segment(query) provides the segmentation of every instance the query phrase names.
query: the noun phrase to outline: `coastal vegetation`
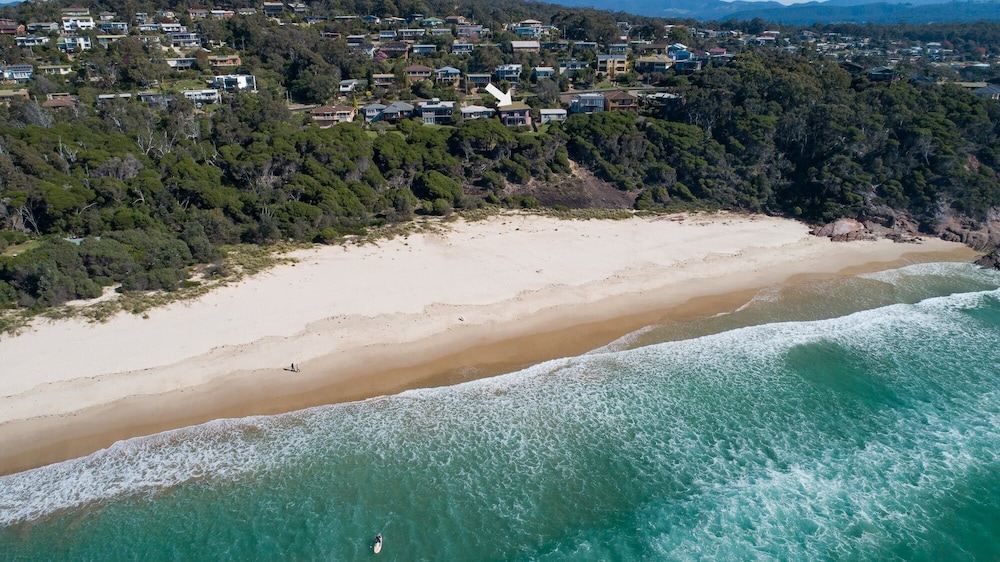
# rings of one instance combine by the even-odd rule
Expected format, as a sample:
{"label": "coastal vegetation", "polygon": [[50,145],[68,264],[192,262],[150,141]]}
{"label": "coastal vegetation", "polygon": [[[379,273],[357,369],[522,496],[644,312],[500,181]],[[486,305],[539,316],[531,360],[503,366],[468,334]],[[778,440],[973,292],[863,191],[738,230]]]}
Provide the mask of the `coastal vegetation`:
{"label": "coastal vegetation", "polygon": [[[897,80],[877,83],[820,57],[749,45],[729,62],[691,74],[657,76],[661,89],[673,94],[671,103],[644,105],[641,111],[580,114],[536,130],[507,128],[497,119],[460,120],[451,126],[426,126],[416,119],[387,124],[346,123],[322,129],[289,107],[288,98],[318,104],[331,97],[341,76],[366,76],[385,68],[308,27],[280,26],[257,17],[205,23],[201,34],[244,47],[245,66],[268,85],[253,93],[238,92],[217,106],[199,107],[180,96],[164,109],[118,98],[53,111],[31,99],[11,101],[0,109],[0,309],[39,311],[76,299],[96,298],[112,285],[124,293],[179,290],[205,283],[236,246],[286,242],[329,243],[422,216],[493,207],[567,209],[530,188],[562,183],[580,168],[622,193],[632,209],[658,211],[700,208],[761,212],[823,223],[847,216],[887,224],[905,217],[929,231],[955,215],[973,223],[986,221],[1000,202],[1000,104],[955,85]],[[154,55],[147,46],[124,40],[91,57],[92,69],[115,66],[120,83],[136,86],[165,78],[151,75],[143,61]],[[539,5],[501,4],[514,10],[533,9],[583,37],[615,35],[614,17],[600,12]],[[481,49],[463,69],[503,62],[499,50]],[[473,2],[469,16],[496,22],[509,17]],[[542,90],[524,98],[535,108],[559,103]],[[94,102],[97,90],[81,85],[76,94]],[[426,84],[413,85],[429,94],[448,95]],[[47,10],[47,3],[33,3],[21,9]]]}

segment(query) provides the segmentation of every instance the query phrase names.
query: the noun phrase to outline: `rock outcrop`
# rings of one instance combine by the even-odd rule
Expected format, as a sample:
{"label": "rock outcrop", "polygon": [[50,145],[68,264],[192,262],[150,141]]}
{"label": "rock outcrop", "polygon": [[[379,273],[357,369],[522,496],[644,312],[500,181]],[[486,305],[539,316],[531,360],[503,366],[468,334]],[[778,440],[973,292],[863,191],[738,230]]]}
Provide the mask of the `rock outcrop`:
{"label": "rock outcrop", "polygon": [[1000,250],[994,250],[994,251],[983,256],[974,262],[975,264],[987,269],[996,269],[1000,270]]}

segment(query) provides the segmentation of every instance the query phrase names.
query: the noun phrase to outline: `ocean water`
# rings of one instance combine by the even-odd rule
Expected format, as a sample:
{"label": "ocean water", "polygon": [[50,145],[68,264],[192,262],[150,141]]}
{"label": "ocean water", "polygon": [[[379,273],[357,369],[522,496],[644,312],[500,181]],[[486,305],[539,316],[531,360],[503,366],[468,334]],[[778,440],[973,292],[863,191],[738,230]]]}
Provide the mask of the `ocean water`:
{"label": "ocean water", "polygon": [[738,311],[698,321],[653,326],[584,356],[552,361],[500,377],[274,416],[226,420],[119,443],[91,456],[0,478],[0,560],[368,560],[375,533],[385,536],[381,560],[997,560],[1000,548],[1000,275],[963,264],[924,264],[849,279],[765,290]]}

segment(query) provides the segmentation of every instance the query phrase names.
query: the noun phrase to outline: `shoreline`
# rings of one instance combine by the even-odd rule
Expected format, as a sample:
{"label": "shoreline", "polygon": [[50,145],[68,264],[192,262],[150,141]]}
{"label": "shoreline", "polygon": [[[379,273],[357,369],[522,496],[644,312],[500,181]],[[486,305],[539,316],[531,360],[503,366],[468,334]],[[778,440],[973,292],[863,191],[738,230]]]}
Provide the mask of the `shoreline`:
{"label": "shoreline", "polygon": [[[415,235],[382,243],[377,249],[328,247],[301,252],[303,259],[198,300],[151,311],[152,322],[121,315],[102,325],[61,322],[35,327],[29,335],[0,341],[0,355],[14,349],[27,373],[0,375],[0,381],[17,383],[0,398],[0,475],[90,454],[119,440],[225,418],[273,414],[493,376],[551,359],[584,353],[665,318],[691,319],[735,309],[764,287],[858,274],[923,261],[968,261],[979,253],[958,244],[933,239],[919,245],[872,242],[835,243],[808,235],[807,226],[784,219],[725,215],[607,221],[569,221],[524,215],[508,215],[478,223],[460,223],[452,233]],[[317,306],[304,325],[285,317],[241,330],[208,332],[213,321],[237,325],[248,304],[266,319],[274,308],[288,307],[289,316],[326,297],[328,286],[358,276],[357,286],[375,285],[370,297],[386,297],[387,303],[352,303],[360,298],[352,293]],[[44,372],[64,365],[53,359],[32,368],[26,352],[42,353],[62,340],[71,354],[87,356],[87,345],[105,344],[121,350],[120,358],[101,355],[72,375]],[[421,274],[440,284],[442,279],[485,284],[447,301],[435,286],[423,286]],[[387,270],[406,280],[410,294],[390,298],[383,283]],[[151,337],[166,350],[128,349],[126,333],[140,341]],[[291,300],[271,303],[300,277],[305,295],[280,295]],[[205,334],[168,332],[174,326],[206,326]],[[538,244],[531,251],[510,242],[524,234]],[[647,239],[650,235],[670,237],[674,245]],[[302,372],[286,371],[291,356]],[[586,255],[566,258],[575,248]],[[504,275],[504,284],[488,285]]]}

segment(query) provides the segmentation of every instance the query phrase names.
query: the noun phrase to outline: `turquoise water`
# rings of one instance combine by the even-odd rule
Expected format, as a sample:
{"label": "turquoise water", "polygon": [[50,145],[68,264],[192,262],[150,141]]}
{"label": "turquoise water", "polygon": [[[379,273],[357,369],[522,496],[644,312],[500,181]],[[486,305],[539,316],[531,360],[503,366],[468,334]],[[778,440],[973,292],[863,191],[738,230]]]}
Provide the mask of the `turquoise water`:
{"label": "turquoise water", "polygon": [[927,264],[835,282],[764,291],[737,312],[695,322],[655,326],[587,355],[549,362],[492,379],[274,416],[227,420],[120,443],[88,457],[0,478],[0,560],[353,560],[373,558],[369,543],[377,532],[384,535],[383,560],[989,560],[1000,554],[1000,338],[1000,276],[961,264]]}

